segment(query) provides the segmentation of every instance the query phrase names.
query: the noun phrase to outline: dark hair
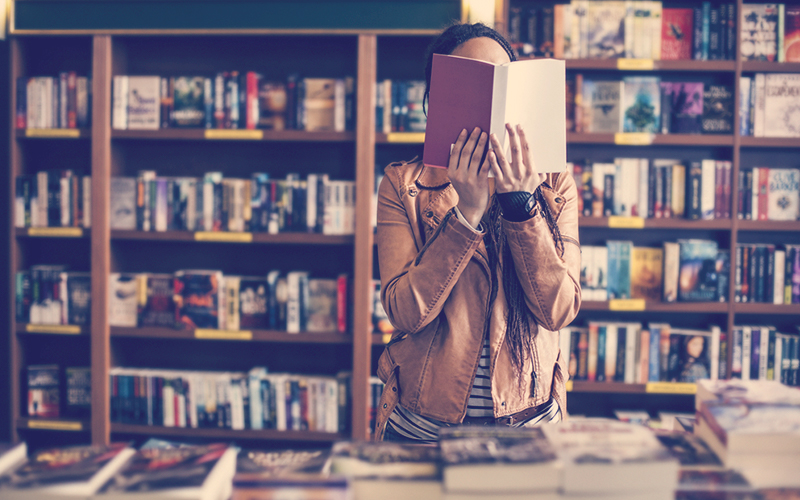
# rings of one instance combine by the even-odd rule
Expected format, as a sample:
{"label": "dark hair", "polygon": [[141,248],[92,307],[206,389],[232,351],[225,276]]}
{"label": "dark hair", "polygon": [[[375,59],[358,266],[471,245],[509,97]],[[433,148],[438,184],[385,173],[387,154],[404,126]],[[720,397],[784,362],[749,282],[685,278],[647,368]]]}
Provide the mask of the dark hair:
{"label": "dark hair", "polygon": [[426,110],[430,89],[432,68],[433,54],[450,54],[461,44],[471,39],[482,37],[489,38],[497,42],[507,53],[511,61],[517,60],[516,54],[508,41],[499,33],[495,30],[481,23],[469,24],[456,23],[445,29],[431,44],[427,49],[425,70],[426,86],[423,101],[423,110]]}

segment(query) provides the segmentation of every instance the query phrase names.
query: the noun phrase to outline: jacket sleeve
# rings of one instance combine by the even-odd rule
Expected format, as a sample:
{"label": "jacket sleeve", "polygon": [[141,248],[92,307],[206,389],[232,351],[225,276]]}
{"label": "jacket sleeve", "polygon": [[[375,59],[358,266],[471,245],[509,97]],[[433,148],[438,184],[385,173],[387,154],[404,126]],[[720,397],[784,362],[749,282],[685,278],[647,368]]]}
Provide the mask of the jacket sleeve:
{"label": "jacket sleeve", "polygon": [[380,185],[378,197],[377,232],[378,257],[381,277],[381,299],[385,310],[392,324],[402,332],[412,334],[418,332],[437,317],[456,282],[482,240],[482,234],[460,222],[453,209],[447,212],[435,231],[421,249],[415,241],[414,232],[402,198],[410,195],[402,191],[394,182],[396,176],[389,168]]}
{"label": "jacket sleeve", "polygon": [[540,325],[551,331],[556,331],[568,325],[578,313],[581,303],[580,274],[581,257],[578,230],[577,190],[572,175],[562,174],[555,177],[553,189],[545,185],[541,186],[543,198],[548,204],[556,220],[564,245],[563,258],[558,251],[550,229],[540,210],[533,218],[521,222],[503,222],[518,277],[524,291],[526,303]]}

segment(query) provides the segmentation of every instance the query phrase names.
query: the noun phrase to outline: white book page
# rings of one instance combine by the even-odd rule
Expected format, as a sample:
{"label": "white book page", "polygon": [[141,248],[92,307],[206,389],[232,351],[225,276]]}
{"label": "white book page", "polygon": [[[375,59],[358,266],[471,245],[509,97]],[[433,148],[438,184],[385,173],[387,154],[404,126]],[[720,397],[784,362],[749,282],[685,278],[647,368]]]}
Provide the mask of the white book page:
{"label": "white book page", "polygon": [[[505,108],[505,121],[513,126],[520,124],[525,132],[538,173],[563,172],[566,166],[565,64],[563,60],[547,59],[513,62],[503,67],[508,72]],[[509,144],[504,130],[498,137],[505,145],[506,154],[509,159]]]}

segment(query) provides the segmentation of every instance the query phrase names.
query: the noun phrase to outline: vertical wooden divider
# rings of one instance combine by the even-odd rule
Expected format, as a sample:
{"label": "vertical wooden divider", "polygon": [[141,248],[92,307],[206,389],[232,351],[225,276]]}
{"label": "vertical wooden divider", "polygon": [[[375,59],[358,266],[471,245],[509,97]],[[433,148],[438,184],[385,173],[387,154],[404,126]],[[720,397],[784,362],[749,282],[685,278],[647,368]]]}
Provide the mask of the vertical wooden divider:
{"label": "vertical wooden divider", "polygon": [[93,37],[91,155],[92,188],[91,225],[91,285],[92,293],[91,316],[91,376],[92,380],[91,413],[91,426],[92,444],[107,444],[110,439],[109,371],[110,365],[110,333],[108,313],[108,278],[110,271],[110,178],[111,144],[110,108],[111,97],[112,41],[109,35],[98,35]]}
{"label": "vertical wooden divider", "polygon": [[373,230],[371,222],[372,200],[374,192],[375,144],[375,114],[374,110],[377,55],[377,40],[375,35],[358,35],[356,143],[356,215],[353,292],[353,361],[351,387],[352,423],[352,439],[365,441],[369,436],[368,420],[369,380],[371,368],[372,326],[369,303],[371,296],[369,287],[373,269]]}

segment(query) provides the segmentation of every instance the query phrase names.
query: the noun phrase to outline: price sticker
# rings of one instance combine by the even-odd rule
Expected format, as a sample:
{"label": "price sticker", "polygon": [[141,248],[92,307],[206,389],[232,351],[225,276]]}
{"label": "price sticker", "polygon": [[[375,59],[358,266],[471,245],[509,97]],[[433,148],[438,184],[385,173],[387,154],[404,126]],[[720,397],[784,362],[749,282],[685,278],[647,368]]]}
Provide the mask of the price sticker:
{"label": "price sticker", "polygon": [[253,240],[253,234],[249,232],[237,232],[215,231],[199,231],[194,233],[194,237],[196,241],[215,242],[251,243]]}
{"label": "price sticker", "polygon": [[609,310],[614,311],[644,311],[646,307],[646,303],[644,299],[613,299],[609,301]]}
{"label": "price sticker", "polygon": [[69,334],[74,335],[81,333],[81,327],[77,325],[51,325],[31,324],[27,324],[25,328],[26,332],[33,333]]}
{"label": "price sticker", "polygon": [[83,430],[83,423],[76,421],[65,421],[43,420],[27,420],[27,427],[31,429],[67,431],[79,431]]}
{"label": "price sticker", "polygon": [[25,134],[26,137],[37,138],[80,138],[80,129],[38,129],[32,128],[30,129],[26,129]]}
{"label": "price sticker", "polygon": [[246,129],[242,130],[236,129],[210,129],[205,130],[204,137],[211,140],[263,140],[263,130],[256,130]]}
{"label": "price sticker", "polygon": [[391,133],[387,134],[387,142],[394,143],[424,143],[425,136],[424,132],[409,132],[405,133]]}
{"label": "price sticker", "polygon": [[195,338],[207,340],[233,340],[250,341],[253,337],[252,331],[242,330],[237,331],[210,329],[195,329],[194,334]]}
{"label": "price sticker", "polygon": [[653,143],[654,134],[643,132],[638,132],[634,133],[615,133],[614,138],[614,143],[617,145],[627,145],[631,146],[642,145],[649,145]]}
{"label": "price sticker", "polygon": [[654,69],[654,61],[650,59],[619,58],[621,59],[617,59],[617,70],[638,70],[649,71]]}
{"label": "price sticker", "polygon": [[692,383],[666,382],[648,382],[645,387],[645,391],[648,393],[673,394],[696,394],[696,384]]}
{"label": "price sticker", "polygon": [[569,392],[573,390],[573,382],[572,380],[568,380],[565,384],[566,390],[567,391]]}
{"label": "price sticker", "polygon": [[28,229],[28,236],[39,237],[83,237],[83,229],[79,227],[32,227]]}
{"label": "price sticker", "polygon": [[611,228],[638,229],[643,229],[645,226],[645,219],[642,217],[636,217],[632,216],[628,217],[618,216],[608,216],[608,227]]}

